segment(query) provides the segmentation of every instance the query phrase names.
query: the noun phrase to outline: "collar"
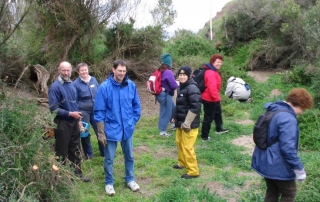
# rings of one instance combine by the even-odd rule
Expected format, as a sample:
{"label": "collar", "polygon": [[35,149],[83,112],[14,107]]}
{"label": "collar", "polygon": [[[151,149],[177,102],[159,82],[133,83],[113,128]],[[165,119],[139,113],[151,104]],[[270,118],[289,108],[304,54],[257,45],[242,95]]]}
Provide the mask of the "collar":
{"label": "collar", "polygon": [[85,83],[89,83],[91,79],[91,77],[92,76],[88,75],[88,80],[87,81],[83,79],[79,76],[81,80]]}
{"label": "collar", "polygon": [[63,78],[59,75],[58,79],[61,84],[64,84],[66,82],[71,82],[70,78],[68,81],[63,80]]}

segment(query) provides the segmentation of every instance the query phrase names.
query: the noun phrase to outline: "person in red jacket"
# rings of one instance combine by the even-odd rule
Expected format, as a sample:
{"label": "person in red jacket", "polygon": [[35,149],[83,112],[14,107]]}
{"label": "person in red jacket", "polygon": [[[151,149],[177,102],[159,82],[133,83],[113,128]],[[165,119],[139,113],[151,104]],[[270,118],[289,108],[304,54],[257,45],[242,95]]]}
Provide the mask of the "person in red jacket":
{"label": "person in red jacket", "polygon": [[206,68],[206,71],[204,75],[204,83],[206,88],[205,91],[201,94],[202,102],[204,109],[204,116],[202,124],[201,134],[202,140],[207,141],[212,139],[209,136],[209,132],[211,128],[211,123],[215,120],[216,130],[216,134],[220,134],[225,133],[230,131],[227,129],[223,128],[222,113],[220,101],[221,78],[218,71],[221,67],[223,62],[223,57],[218,54],[214,54],[211,58],[209,63],[204,64],[204,68]]}

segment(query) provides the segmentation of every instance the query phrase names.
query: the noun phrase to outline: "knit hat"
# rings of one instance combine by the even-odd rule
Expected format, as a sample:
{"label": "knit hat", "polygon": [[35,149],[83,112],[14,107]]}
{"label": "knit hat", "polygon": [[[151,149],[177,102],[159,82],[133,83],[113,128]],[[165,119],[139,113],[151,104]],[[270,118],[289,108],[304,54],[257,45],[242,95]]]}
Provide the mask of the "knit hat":
{"label": "knit hat", "polygon": [[165,64],[171,67],[172,67],[172,58],[170,54],[168,53],[163,54],[161,56],[161,60],[162,64]]}
{"label": "knit hat", "polygon": [[190,79],[190,76],[192,71],[190,67],[188,66],[181,66],[178,71],[178,76],[180,74],[184,74],[188,76],[188,79]]}

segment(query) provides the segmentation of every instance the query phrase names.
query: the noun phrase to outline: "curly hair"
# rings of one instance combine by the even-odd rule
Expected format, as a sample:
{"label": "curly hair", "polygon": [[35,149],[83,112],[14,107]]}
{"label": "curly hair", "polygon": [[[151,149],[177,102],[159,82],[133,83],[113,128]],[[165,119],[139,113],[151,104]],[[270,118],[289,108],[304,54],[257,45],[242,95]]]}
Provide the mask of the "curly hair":
{"label": "curly hair", "polygon": [[223,57],[219,54],[213,54],[210,60],[210,64],[212,64],[218,59],[222,60],[223,62]]}
{"label": "curly hair", "polygon": [[303,110],[307,109],[311,109],[313,106],[314,101],[313,98],[309,92],[303,88],[293,88],[289,93],[286,99],[286,102],[290,102],[293,106],[298,107],[299,107]]}

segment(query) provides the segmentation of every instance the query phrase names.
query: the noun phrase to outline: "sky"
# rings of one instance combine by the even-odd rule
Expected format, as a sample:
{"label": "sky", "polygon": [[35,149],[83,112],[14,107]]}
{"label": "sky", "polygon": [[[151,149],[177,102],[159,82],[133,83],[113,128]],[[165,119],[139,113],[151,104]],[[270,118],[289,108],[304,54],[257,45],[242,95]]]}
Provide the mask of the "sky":
{"label": "sky", "polygon": [[[203,28],[206,22],[210,21],[210,16],[213,18],[227,3],[232,0],[172,0],[174,9],[177,13],[177,17],[176,17],[174,25],[166,29],[167,32],[172,33],[179,29],[185,29],[190,30],[194,32],[198,32],[199,30]],[[150,24],[152,18],[148,11],[152,9],[156,4],[158,0],[142,0],[144,7],[139,14],[137,21],[138,25],[144,26],[145,25]]]}

